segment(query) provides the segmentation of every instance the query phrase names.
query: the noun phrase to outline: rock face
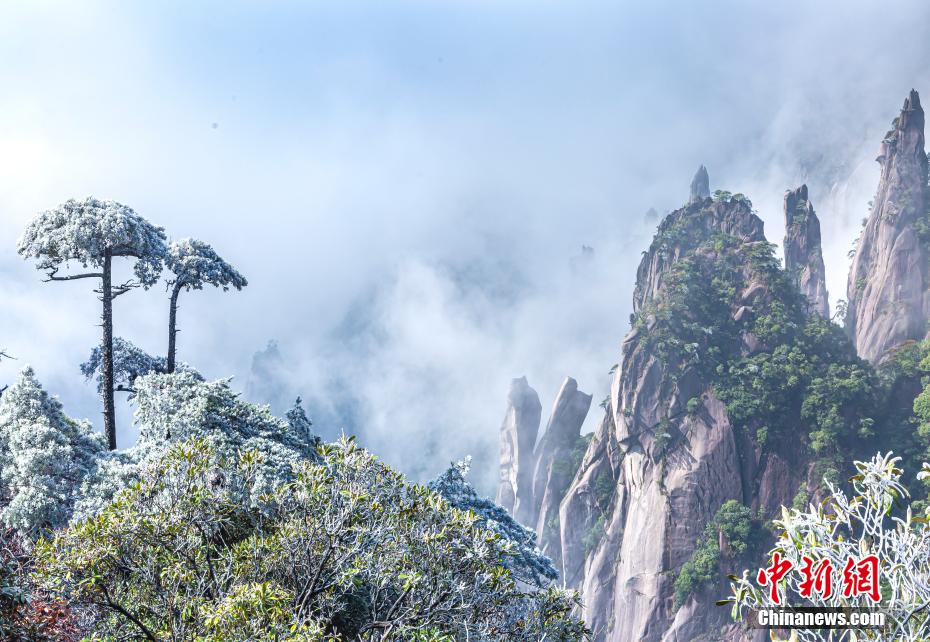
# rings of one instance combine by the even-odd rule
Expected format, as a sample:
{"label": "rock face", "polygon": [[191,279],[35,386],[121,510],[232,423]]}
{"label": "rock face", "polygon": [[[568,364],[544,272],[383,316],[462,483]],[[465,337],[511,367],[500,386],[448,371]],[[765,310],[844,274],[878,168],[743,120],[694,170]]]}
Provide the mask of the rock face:
{"label": "rock face", "polygon": [[661,289],[671,267],[686,253],[692,250],[701,242],[717,232],[735,237],[748,242],[764,240],[763,222],[756,216],[747,217],[743,210],[722,202],[711,202],[705,207],[699,203],[671,213],[659,225],[657,233],[660,237],[674,228],[677,242],[658,248],[650,248],[638,267],[633,302],[634,313],[638,313],[646,302],[652,301]]}
{"label": "rock face", "polygon": [[529,386],[526,377],[512,380],[505,417],[500,433],[500,481],[497,496],[497,503],[504,507],[519,521],[524,524],[533,523],[536,511],[533,500],[533,477],[535,464],[534,449],[537,438],[541,416],[541,403],[535,390]]}
{"label": "rock face", "polygon": [[578,390],[577,381],[567,376],[558,393],[544,434],[536,446],[541,414],[541,405],[537,394],[523,377],[512,381],[507,410],[501,430],[500,475],[497,503],[507,509],[521,523],[534,527],[539,535],[539,547],[558,562],[561,555],[559,520],[559,507],[576,469],[570,463],[573,451],[578,445],[581,429],[590,407],[592,396]]}
{"label": "rock face", "polygon": [[927,331],[926,322],[930,315],[930,297],[928,293],[928,225],[927,161],[924,137],[924,115],[917,92],[912,90],[892,128],[885,136],[877,160],[881,165],[881,177],[871,213],[861,234],[851,268],[847,288],[848,305],[846,319],[847,331],[860,356],[874,363],[880,362],[889,349],[905,341],[923,338]]}
{"label": "rock face", "polygon": [[564,381],[557,396],[546,430],[536,450],[536,461],[534,479],[534,499],[538,509],[536,532],[540,535],[540,549],[558,563],[561,557],[560,530],[558,525],[560,504],[575,472],[569,464],[571,453],[579,438],[581,429],[590,407],[592,395],[578,391],[577,382],[568,376]]}
{"label": "rock face", "polygon": [[[561,566],[563,582],[582,591],[584,617],[599,642],[675,642],[687,640],[742,640],[752,637],[728,621],[726,610],[712,606],[725,588],[682,575],[677,603],[675,580],[700,543],[718,548],[721,577],[728,557],[741,570],[754,562],[732,555],[737,548],[706,528],[729,499],[770,519],[801,490],[817,497],[824,460],[812,454],[820,420],[807,404],[819,405],[815,382],[843,383],[846,373],[860,372],[863,366],[837,328],[822,319],[829,315],[819,223],[804,185],[785,194],[785,270],[781,269],[750,202],[743,195],[718,192],[710,198],[707,172],[702,166],[692,181],[690,204],[665,216],[637,271],[631,329],[625,338],[603,418],[578,462],[578,431],[591,400],[570,379],[564,384],[545,435],[536,448],[532,492],[535,524],[544,550]],[[930,310],[930,193],[924,149],[924,115],[914,91],[881,146],[882,174],[873,210],[864,228],[849,277],[847,330],[860,356],[877,363],[889,349],[905,341],[925,337]],[[831,416],[849,411],[844,431],[857,430],[861,419],[847,401],[824,411]],[[797,347],[802,364],[780,369],[785,350]],[[781,396],[781,379],[798,379],[791,395]],[[792,283],[805,295],[808,305],[793,293]],[[571,475],[559,464],[570,461]]]}
{"label": "rock face", "polygon": [[812,311],[825,318],[829,318],[828,294],[826,288],[824,263],[822,254],[820,224],[808,196],[808,190],[806,184],[796,189],[787,191],[784,200],[784,209],[786,233],[784,241],[785,268],[801,292],[807,297]]}
{"label": "rock face", "polygon": [[[752,438],[732,426],[725,406],[702,375],[662,351],[654,332],[668,283],[682,277],[675,269],[699,252],[709,266],[723,260],[714,242],[724,234],[737,249],[749,256],[765,245],[763,225],[744,198],[702,200],[670,214],[659,226],[659,233],[639,266],[633,304],[643,321],[635,325],[622,344],[622,360],[613,382],[609,406],[561,503],[559,536],[564,581],[582,591],[585,619],[600,641],[613,642],[700,639],[699,633],[726,631],[729,640],[743,635],[726,621],[726,613],[711,606],[716,596],[701,596],[678,609],[674,603],[673,584],[679,568],[692,554],[704,528],[725,501],[734,499],[757,510],[772,511],[790,501],[805,476],[803,452],[763,451]],[[774,298],[749,261],[741,269],[743,288],[736,293],[730,316],[744,318],[757,306]],[[750,355],[760,348],[760,341],[748,333],[739,337],[738,351]]]}
{"label": "rock face", "polygon": [[710,197],[709,182],[708,172],[702,164],[698,169],[693,178],[690,187],[689,205],[700,202]]}

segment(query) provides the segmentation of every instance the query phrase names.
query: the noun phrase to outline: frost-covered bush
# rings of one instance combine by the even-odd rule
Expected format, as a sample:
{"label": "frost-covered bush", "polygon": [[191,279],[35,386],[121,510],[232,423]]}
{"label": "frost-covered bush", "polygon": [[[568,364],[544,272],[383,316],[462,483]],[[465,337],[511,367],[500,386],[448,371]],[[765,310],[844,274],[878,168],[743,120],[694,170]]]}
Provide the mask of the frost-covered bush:
{"label": "frost-covered bush", "polygon": [[140,432],[137,455],[144,459],[152,457],[150,451],[162,448],[168,444],[196,437],[218,437],[217,445],[229,455],[238,449],[253,450],[263,453],[266,463],[256,474],[263,483],[254,486],[257,490],[255,500],[288,477],[292,465],[302,459],[315,457],[318,438],[306,431],[294,432],[289,422],[273,415],[268,407],[245,402],[230,388],[228,378],[207,383],[191,372],[177,372],[173,374],[150,374],[136,379],[135,420]]}
{"label": "frost-covered bush", "polygon": [[76,521],[96,514],[112,501],[116,494],[137,480],[140,472],[141,453],[136,447],[122,451],[106,451],[99,454],[96,459],[94,468],[83,479],[71,516],[71,522]]}
{"label": "frost-covered bush", "polygon": [[[797,630],[798,639],[806,641],[900,640],[905,641],[926,640],[930,634],[930,620],[926,613],[930,600],[930,523],[925,515],[914,516],[906,502],[909,496],[901,481],[903,471],[897,467],[900,458],[879,453],[867,462],[854,462],[858,472],[852,479],[852,496],[828,482],[829,495],[822,504],[801,510],[783,508],[782,518],[773,522],[780,533],[771,554],[777,553],[794,568],[782,581],[780,590],[781,604],[773,602],[768,588],[757,585],[755,574],[747,571],[731,584],[734,619],[750,608],[789,606],[868,607],[876,606],[866,594],[845,598],[842,586],[835,586],[830,597],[826,598],[814,591],[810,598],[799,598],[804,575],[797,571],[804,565],[801,557],[806,556],[816,563],[827,560],[837,574],[842,572],[848,560],[876,555],[880,563],[881,601],[879,605],[890,619],[888,631],[816,630]],[[930,478],[930,465],[925,464],[919,478]]]}
{"label": "frost-covered bush", "polygon": [[306,425],[275,417],[266,406],[258,406],[244,401],[229,387],[229,380],[205,381],[197,372],[184,370],[173,374],[151,373],[137,377],[134,381],[135,420],[140,436],[136,445],[120,453],[113,453],[100,458],[93,475],[88,478],[82,489],[82,500],[76,508],[75,519],[95,514],[121,489],[137,478],[145,467],[153,465],[172,444],[192,438],[211,438],[216,449],[230,456],[239,450],[254,450],[263,453],[265,463],[256,473],[255,495],[251,500],[257,505],[263,502],[262,496],[270,492],[276,485],[288,479],[292,464],[306,458],[315,458],[319,439],[309,431],[309,419]]}
{"label": "frost-covered bush", "polygon": [[[158,357],[151,355],[131,342],[116,336],[113,341],[113,357],[114,379],[117,390],[134,393],[134,383],[137,378],[146,374],[167,372],[167,361],[165,357]],[[96,378],[98,385],[98,391],[103,392],[103,374],[102,370],[103,352],[101,346],[97,346],[91,352],[87,360],[79,366],[86,379]],[[202,377],[195,369],[183,362],[177,369],[192,374],[195,378],[202,381]]]}
{"label": "frost-covered bush", "polygon": [[470,457],[452,464],[445,472],[429,484],[429,488],[437,492],[458,509],[475,512],[481,526],[496,532],[507,546],[509,554],[505,561],[506,566],[512,570],[515,577],[524,582],[541,587],[558,578],[558,573],[550,559],[541,553],[536,545],[537,536],[534,531],[523,526],[511,517],[505,509],[489,499],[481,497],[465,479],[470,469]]}
{"label": "frost-covered bush", "polygon": [[43,389],[31,368],[27,367],[20,374],[17,380],[0,398],[0,522],[30,539],[68,522],[84,480],[95,471],[97,459],[106,449],[101,435],[93,432],[89,424],[75,421],[64,414],[61,404]]}
{"label": "frost-covered bush", "polygon": [[145,446],[203,436],[220,435],[232,446],[262,450],[284,448],[306,456],[313,456],[318,439],[304,430],[292,430],[291,423],[272,414],[268,406],[260,406],[243,401],[231,388],[228,379],[207,382],[192,372],[179,372],[172,374],[148,374],[137,379],[135,401],[137,408],[134,417],[140,432],[140,445]]}
{"label": "frost-covered bush", "polygon": [[319,445],[320,439],[312,431],[312,423],[303,407],[301,397],[298,396],[292,408],[286,412],[285,417],[289,425],[291,433],[298,436],[302,440],[309,444]]}
{"label": "frost-covered bush", "polygon": [[575,595],[557,588],[528,591],[505,565],[511,554],[498,533],[473,511],[456,508],[439,493],[411,483],[349,440],[320,446],[318,460],[302,459],[292,467],[289,481],[276,485],[264,511],[251,506],[266,458],[262,451],[250,450],[229,454],[215,436],[190,438],[174,445],[98,515],[76,524],[36,548],[37,577],[43,587],[99,614],[93,633],[104,639],[196,640],[231,641],[250,639],[310,640],[553,641],[570,642],[588,637],[583,624],[569,614],[578,603]]}

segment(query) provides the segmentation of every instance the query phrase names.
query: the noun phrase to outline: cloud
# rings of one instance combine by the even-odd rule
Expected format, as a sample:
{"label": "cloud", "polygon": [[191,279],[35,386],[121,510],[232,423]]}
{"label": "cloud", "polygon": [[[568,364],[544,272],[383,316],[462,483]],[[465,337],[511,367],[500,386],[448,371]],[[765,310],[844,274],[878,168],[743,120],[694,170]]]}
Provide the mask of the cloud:
{"label": "cloud", "polygon": [[[6,312],[0,319],[0,343],[21,360],[0,363],[2,379],[28,360],[74,415],[99,417],[95,392],[76,369],[97,338],[97,303],[87,284],[46,284],[12,253],[16,238],[32,214],[73,196],[95,195],[127,203],[177,237],[194,236],[209,242],[249,278],[243,293],[197,292],[181,295],[179,354],[213,378],[233,374],[245,389],[253,353],[274,338],[281,344],[286,395],[303,394],[321,431],[357,430],[374,449],[416,476],[435,474],[450,458],[476,454],[476,474],[490,480],[509,378],[526,374],[549,407],[562,376],[571,375],[599,401],[628,323],[635,268],[651,234],[642,214],[651,207],[664,212],[684,202],[691,175],[700,162],[709,166],[712,187],[745,192],[755,201],[771,241],[782,240],[782,192],[806,180],[822,220],[831,296],[843,297],[848,250],[878,179],[874,151],[909,88],[930,89],[928,5],[915,0],[888,7],[867,3],[421,3],[306,5],[302,3],[86,4],[79,11],[55,4],[9,5],[0,10],[0,82],[0,291]],[[164,352],[167,296],[158,289],[117,300],[117,332],[153,352]],[[592,261],[579,261],[582,244],[595,248]],[[132,440],[124,407],[122,440]]]}

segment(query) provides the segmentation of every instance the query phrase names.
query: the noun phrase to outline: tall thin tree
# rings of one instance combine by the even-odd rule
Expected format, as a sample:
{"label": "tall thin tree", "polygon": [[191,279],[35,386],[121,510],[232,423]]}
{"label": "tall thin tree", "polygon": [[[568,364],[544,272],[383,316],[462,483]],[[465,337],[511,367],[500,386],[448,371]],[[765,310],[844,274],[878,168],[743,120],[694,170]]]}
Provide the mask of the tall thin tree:
{"label": "tall thin tree", "polygon": [[[18,243],[18,252],[25,258],[37,258],[36,268],[46,272],[46,281],[66,281],[84,279],[98,279],[100,286],[95,292],[99,294],[102,305],[102,356],[103,384],[102,388],[104,427],[109,450],[117,448],[114,397],[113,341],[113,299],[137,287],[147,288],[156,283],[161,273],[167,252],[166,239],[163,228],[153,225],[129,207],[114,201],[103,201],[89,197],[82,201],[72,199],[53,209],[40,213],[27,227]],[[136,279],[113,285],[113,258],[135,258],[133,269]],[[68,268],[74,262],[93,271],[58,275],[62,267]]]}
{"label": "tall thin tree", "polygon": [[248,284],[246,279],[234,268],[217,254],[209,244],[193,239],[183,239],[169,244],[167,266],[174,276],[167,281],[170,291],[167,367],[168,374],[174,372],[176,367],[176,348],[178,299],[182,290],[202,290],[205,284],[221,288],[226,292],[230,287],[240,290]]}

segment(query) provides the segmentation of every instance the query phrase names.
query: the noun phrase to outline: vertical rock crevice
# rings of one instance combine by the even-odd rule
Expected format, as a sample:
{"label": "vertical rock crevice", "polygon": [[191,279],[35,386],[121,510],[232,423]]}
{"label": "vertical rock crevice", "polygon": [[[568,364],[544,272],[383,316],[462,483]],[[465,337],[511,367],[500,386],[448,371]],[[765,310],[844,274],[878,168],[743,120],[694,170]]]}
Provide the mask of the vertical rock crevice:
{"label": "vertical rock crevice", "polygon": [[558,519],[560,503],[575,473],[574,452],[579,442],[581,429],[591,404],[592,395],[580,391],[574,378],[566,377],[560,388],[544,433],[537,444],[541,415],[541,406],[538,395],[524,377],[512,381],[505,418],[500,431],[500,479],[496,501],[522,523],[536,529],[542,550],[558,559],[560,555]]}

